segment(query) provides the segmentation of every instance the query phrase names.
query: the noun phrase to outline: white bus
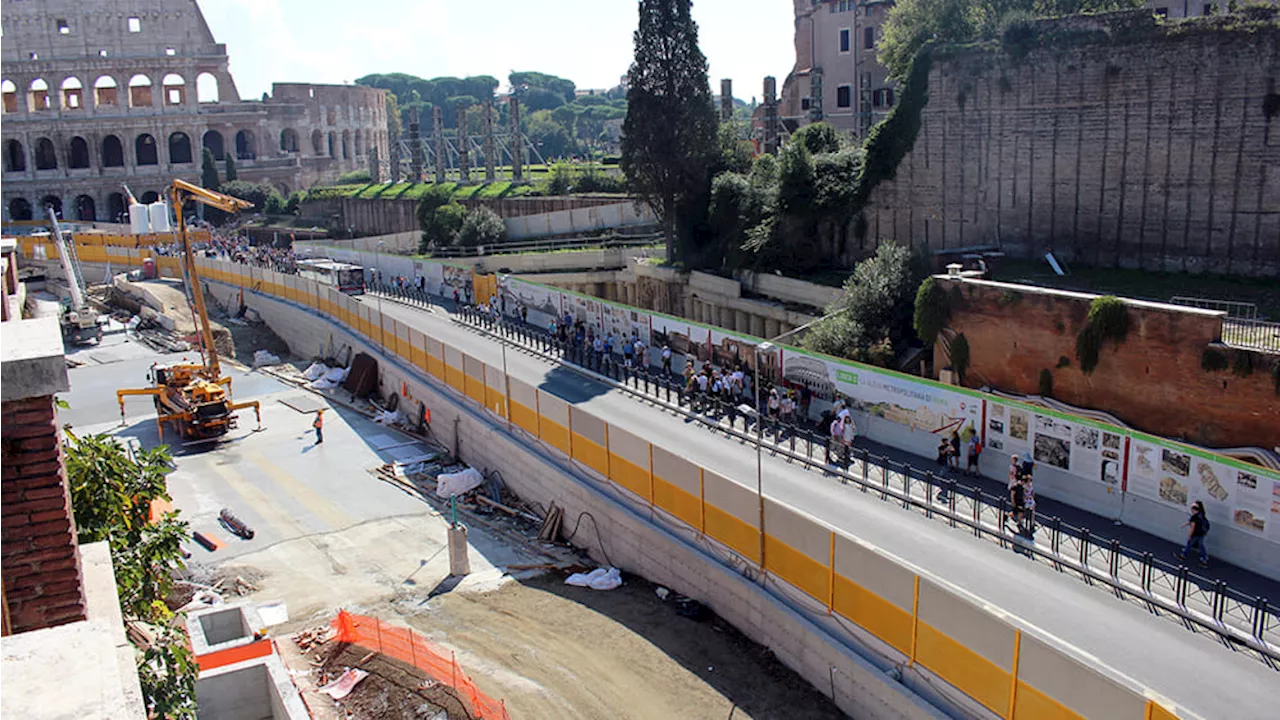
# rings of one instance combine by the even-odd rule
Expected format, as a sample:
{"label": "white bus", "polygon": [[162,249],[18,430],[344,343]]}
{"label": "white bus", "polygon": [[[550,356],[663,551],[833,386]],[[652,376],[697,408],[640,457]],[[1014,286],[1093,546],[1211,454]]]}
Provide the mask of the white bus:
{"label": "white bus", "polygon": [[298,275],[333,287],[346,294],[357,295],[364,293],[364,269],[359,266],[322,258],[297,260]]}

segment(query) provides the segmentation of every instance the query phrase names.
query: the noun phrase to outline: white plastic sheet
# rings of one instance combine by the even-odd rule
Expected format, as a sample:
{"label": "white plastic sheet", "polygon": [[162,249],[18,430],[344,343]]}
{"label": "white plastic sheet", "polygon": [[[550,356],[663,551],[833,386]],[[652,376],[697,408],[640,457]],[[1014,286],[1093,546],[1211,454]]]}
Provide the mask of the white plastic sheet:
{"label": "white plastic sheet", "polygon": [[344,698],[351,693],[355,686],[361,681],[368,676],[368,672],[355,668],[348,668],[339,678],[325,686],[320,688],[320,692],[326,693],[335,700]]}
{"label": "white plastic sheet", "polygon": [[281,363],[280,357],[266,350],[259,350],[254,353],[254,363],[255,367],[267,366],[272,365],[277,365]]}
{"label": "white plastic sheet", "polygon": [[447,498],[463,494],[481,485],[484,481],[484,476],[474,468],[469,467],[457,473],[446,473],[438,475],[436,493],[438,497]]}
{"label": "white plastic sheet", "polygon": [[598,568],[587,573],[576,573],[567,577],[564,584],[590,588],[596,590],[612,590],[622,585],[620,571],[616,568],[611,567],[607,568]]}
{"label": "white plastic sheet", "polygon": [[329,367],[322,363],[316,362],[310,365],[303,373],[303,377],[309,381],[314,381],[319,379],[325,375],[329,370]]}

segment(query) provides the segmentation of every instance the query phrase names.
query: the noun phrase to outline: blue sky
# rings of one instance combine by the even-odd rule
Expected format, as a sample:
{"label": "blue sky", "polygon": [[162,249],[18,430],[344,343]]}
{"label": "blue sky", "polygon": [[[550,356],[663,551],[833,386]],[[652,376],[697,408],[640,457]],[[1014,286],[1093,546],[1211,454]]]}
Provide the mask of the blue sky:
{"label": "blue sky", "polygon": [[[404,72],[425,77],[489,74],[505,84],[511,70],[538,71],[566,77],[582,88],[613,87],[632,61],[632,34],[638,21],[636,0],[269,0],[202,0],[201,7],[217,40],[227,44],[233,74],[242,98],[258,98],[275,82],[344,83],[373,72]],[[748,101],[761,94],[762,77],[773,73],[781,84],[794,62],[792,3],[787,0],[696,0],[693,10],[700,32],[700,44],[709,61],[712,90],[718,93],[720,77],[733,78],[735,96]]]}

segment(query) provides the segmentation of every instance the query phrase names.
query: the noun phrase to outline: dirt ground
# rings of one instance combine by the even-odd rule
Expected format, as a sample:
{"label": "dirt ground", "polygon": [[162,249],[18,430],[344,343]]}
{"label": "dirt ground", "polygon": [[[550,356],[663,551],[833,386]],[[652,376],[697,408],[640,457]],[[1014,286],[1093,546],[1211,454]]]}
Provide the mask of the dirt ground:
{"label": "dirt ground", "polygon": [[[254,363],[254,353],[258,350],[267,350],[285,360],[290,357],[288,345],[263,323],[249,323],[229,317],[225,309],[206,294],[206,300],[216,347],[221,355],[233,358],[244,365],[252,367]],[[188,303],[180,282],[175,280],[147,281],[146,286],[165,305],[164,314],[174,320],[177,335],[184,337],[194,334],[196,330],[192,309]]]}
{"label": "dirt ground", "polygon": [[[333,703],[352,720],[466,720],[468,713],[457,698],[448,688],[427,680],[420,670],[404,663],[379,655],[374,655],[364,662],[359,662],[369,653],[363,647],[331,642],[323,651],[325,659],[323,666],[326,681],[336,679],[348,668],[358,666],[370,674],[359,683],[347,697]],[[318,695],[319,702],[329,702]]]}
{"label": "dirt ground", "polygon": [[672,600],[661,601],[652,582],[628,575],[622,588],[604,592],[564,585],[562,573],[550,573],[519,582],[511,582],[490,593],[448,593],[433,600],[425,613],[403,618],[427,636],[458,650],[458,659],[482,690],[494,698],[504,698],[513,718],[786,718],[796,720],[844,717],[830,700],[714,614],[698,621],[679,615]]}

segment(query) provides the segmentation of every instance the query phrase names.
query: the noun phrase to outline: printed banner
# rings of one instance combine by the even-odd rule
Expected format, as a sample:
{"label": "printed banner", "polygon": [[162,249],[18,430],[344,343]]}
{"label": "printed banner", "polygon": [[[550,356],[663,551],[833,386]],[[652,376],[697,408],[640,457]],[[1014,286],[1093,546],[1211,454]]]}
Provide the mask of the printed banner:
{"label": "printed banner", "polygon": [[1041,412],[1023,405],[988,400],[986,446],[991,449],[1015,455],[1030,454],[1035,461],[1087,480],[1095,481],[1119,488],[1122,482],[1125,435],[1117,429],[1110,431],[1104,426],[1092,424],[1045,411]]}
{"label": "printed banner", "polygon": [[529,323],[545,329],[553,319],[559,322],[562,315],[560,304],[562,295],[559,291],[534,283],[527,282],[503,275],[499,283],[500,290],[507,301],[508,307],[520,308],[525,307],[529,310],[528,319]]}

